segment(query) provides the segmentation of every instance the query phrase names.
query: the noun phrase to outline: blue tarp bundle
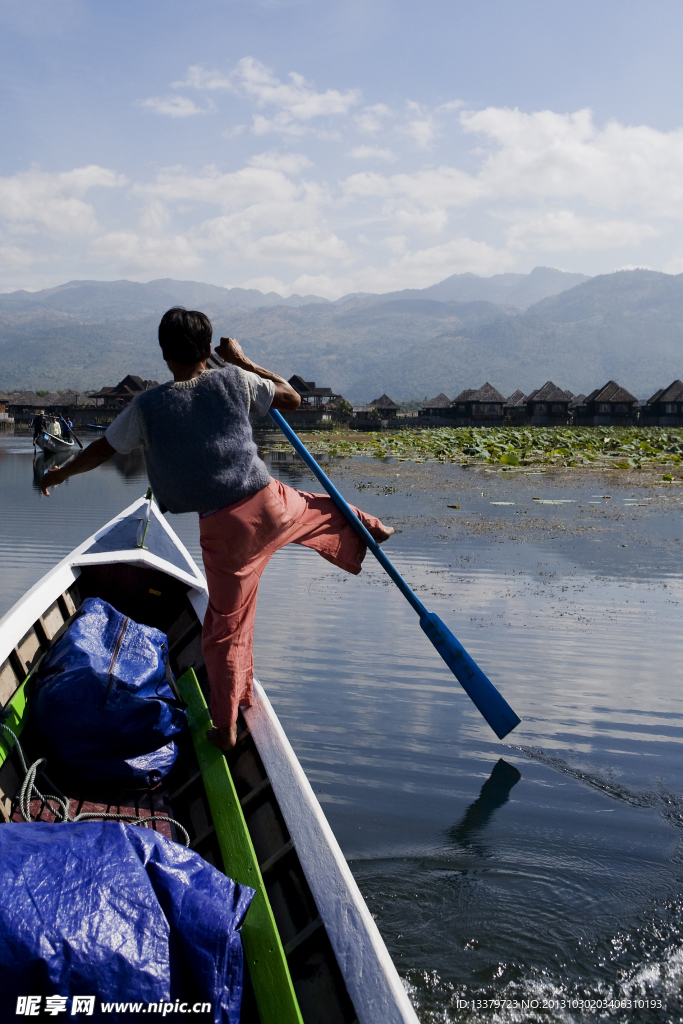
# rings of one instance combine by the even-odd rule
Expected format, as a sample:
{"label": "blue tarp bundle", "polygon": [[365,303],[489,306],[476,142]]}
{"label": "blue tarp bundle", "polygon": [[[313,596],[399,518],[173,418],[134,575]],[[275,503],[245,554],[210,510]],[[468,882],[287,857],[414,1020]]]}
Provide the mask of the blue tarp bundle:
{"label": "blue tarp bundle", "polygon": [[156,782],[170,770],[178,754],[174,739],[186,726],[185,712],[177,706],[166,677],[167,637],[159,630],[133,622],[99,597],[84,600],[81,613],[52,647],[41,664],[32,692],[32,715],[41,754],[90,782],[119,783]]}
{"label": "blue tarp bundle", "polygon": [[[0,828],[0,1020],[14,1019],[18,996],[66,996],[69,1020],[74,995],[96,996],[94,1017],[113,1022],[149,1021],[152,1012],[146,1004],[164,1002],[211,1003],[211,1015],[194,1015],[194,1019],[226,1024],[239,1023],[243,967],[242,940],[238,931],[254,893],[250,887],[236,884],[193,852],[147,829],[113,822],[56,825],[40,822]],[[126,1011],[102,1013],[102,1002],[127,1003]],[[145,1011],[130,1012],[130,1002],[145,1003]]]}

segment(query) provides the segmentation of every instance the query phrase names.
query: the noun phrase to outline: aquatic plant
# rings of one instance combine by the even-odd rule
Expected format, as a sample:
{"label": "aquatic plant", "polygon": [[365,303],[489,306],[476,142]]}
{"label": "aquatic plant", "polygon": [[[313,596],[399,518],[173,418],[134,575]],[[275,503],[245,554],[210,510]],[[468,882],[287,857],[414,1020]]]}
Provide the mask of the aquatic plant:
{"label": "aquatic plant", "polygon": [[[317,453],[338,457],[358,455],[416,461],[459,462],[463,464],[497,464],[503,470],[532,465],[587,466],[622,468],[639,467],[654,463],[677,467],[683,458],[683,429],[598,427],[573,428],[565,427],[501,427],[441,427],[377,432],[354,437],[315,433],[306,435],[307,445]],[[265,446],[272,450],[288,450],[287,443],[272,443]]]}

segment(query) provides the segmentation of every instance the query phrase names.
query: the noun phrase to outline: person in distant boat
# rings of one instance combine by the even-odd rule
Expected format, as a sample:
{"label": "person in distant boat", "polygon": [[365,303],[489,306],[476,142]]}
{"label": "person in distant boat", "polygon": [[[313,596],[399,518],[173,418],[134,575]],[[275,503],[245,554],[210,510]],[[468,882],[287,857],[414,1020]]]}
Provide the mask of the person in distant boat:
{"label": "person in distant boat", "polygon": [[32,422],[33,432],[33,442],[34,446],[39,436],[45,429],[45,419],[42,410],[38,410]]}
{"label": "person in distant boat", "polygon": [[[262,572],[275,551],[291,542],[310,547],[334,564],[351,573],[359,574],[367,546],[327,495],[299,491],[271,478],[254,444],[249,415],[265,416],[269,408],[296,410],[302,399],[284,378],[250,361],[234,339],[223,337],[215,351],[227,364],[219,369],[206,369],[212,342],[212,326],[205,314],[176,307],[165,313],[159,326],[159,343],[174,380],[137,395],[108,428],[105,436],[91,443],[74,461],[49,471],[43,479],[43,493],[73,475],[94,469],[118,452],[123,454],[142,447],[151,488],[161,507],[172,513],[199,512],[200,538],[209,591],[209,604],[203,625],[202,645],[211,691],[210,705],[214,726],[207,735],[225,753],[235,745],[238,709],[253,702],[253,639],[258,585]],[[354,507],[355,513],[377,542],[386,541],[395,530]]]}

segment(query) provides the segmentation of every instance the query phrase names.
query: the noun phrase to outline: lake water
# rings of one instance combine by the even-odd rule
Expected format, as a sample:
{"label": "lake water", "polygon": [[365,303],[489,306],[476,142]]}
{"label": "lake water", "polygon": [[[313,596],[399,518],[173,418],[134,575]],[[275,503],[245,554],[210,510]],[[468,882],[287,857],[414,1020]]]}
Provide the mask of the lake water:
{"label": "lake water", "polygon": [[[354,459],[326,464],[345,497],[398,528],[386,550],[428,607],[443,618],[524,721],[503,743],[497,740],[421,632],[416,616],[369,555],[360,577],[348,577],[307,549],[291,546],[275,555],[261,583],[256,642],[256,667],[344,851],[423,1021],[680,1020],[683,1014],[683,782],[681,775],[683,642],[679,620],[683,595],[682,490],[620,483],[619,476],[510,473]],[[55,562],[144,491],[147,482],[137,457],[120,458],[55,490],[48,501],[35,490],[31,438],[0,434],[0,615]],[[277,459],[270,471],[301,489],[320,490],[300,462]],[[168,519],[200,562],[196,516],[175,516]]]}

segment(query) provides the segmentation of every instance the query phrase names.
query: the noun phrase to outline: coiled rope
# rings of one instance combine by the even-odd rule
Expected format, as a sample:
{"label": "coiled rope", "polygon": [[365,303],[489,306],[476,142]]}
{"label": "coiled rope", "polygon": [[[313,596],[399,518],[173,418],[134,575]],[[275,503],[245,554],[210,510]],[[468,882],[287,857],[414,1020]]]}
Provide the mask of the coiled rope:
{"label": "coiled rope", "polygon": [[[55,817],[55,823],[74,823],[85,819],[114,820],[121,821],[140,826],[157,821],[173,824],[181,834],[185,846],[189,848],[190,840],[188,832],[177,820],[161,815],[142,816],[93,812],[82,812],[72,817],[69,812],[69,801],[48,778],[42,768],[47,762],[45,758],[40,758],[28,767],[19,739],[10,727],[0,721],[0,729],[11,736],[18,752],[24,776],[19,793],[19,808],[24,822],[31,822],[30,805],[32,799],[37,798],[45,805]],[[39,773],[50,788],[57,790],[57,795],[49,793],[42,794],[35,784]],[[10,750],[12,745],[6,744]]]}

